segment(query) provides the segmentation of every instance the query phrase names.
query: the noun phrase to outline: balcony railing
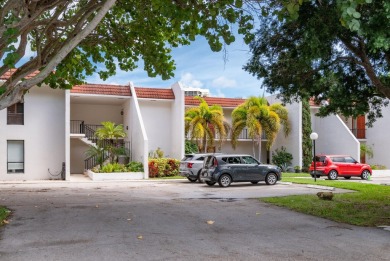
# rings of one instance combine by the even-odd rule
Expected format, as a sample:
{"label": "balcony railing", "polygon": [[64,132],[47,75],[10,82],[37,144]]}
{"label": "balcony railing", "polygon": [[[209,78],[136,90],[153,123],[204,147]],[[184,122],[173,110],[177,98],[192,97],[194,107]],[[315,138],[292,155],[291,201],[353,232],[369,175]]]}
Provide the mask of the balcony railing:
{"label": "balcony railing", "polygon": [[366,129],[362,128],[364,129],[350,129],[354,136],[359,139],[365,139],[366,137]]}
{"label": "balcony railing", "polygon": [[[252,140],[252,138],[250,138],[249,134],[248,129],[244,128],[246,129],[243,129],[243,130],[238,137],[238,140]],[[266,136],[264,131],[263,130],[261,138],[262,140],[266,140]],[[219,135],[217,133],[215,136],[216,141],[217,140],[219,139]],[[227,139],[231,139],[231,134],[229,133],[227,137]],[[186,138],[189,139],[190,139],[190,134],[188,134]]]}

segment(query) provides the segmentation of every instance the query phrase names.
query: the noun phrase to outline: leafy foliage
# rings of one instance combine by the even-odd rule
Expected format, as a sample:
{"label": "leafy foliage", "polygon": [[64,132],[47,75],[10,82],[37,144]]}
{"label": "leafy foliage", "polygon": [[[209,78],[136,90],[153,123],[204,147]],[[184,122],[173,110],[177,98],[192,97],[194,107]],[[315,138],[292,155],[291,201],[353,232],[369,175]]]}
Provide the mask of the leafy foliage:
{"label": "leafy foliage", "polygon": [[219,105],[215,105],[209,106],[203,98],[199,97],[195,97],[195,99],[198,99],[200,103],[198,107],[188,108],[185,113],[185,136],[190,135],[190,141],[196,140],[198,143],[198,147],[206,152],[208,147],[214,145],[214,139],[218,139],[220,144],[221,144],[224,139],[226,139],[228,131],[230,130],[230,126],[225,119],[224,116],[222,107]]}
{"label": "leafy foliage", "polygon": [[372,157],[374,156],[372,147],[366,144],[362,143],[360,145],[360,154],[363,155],[367,155],[369,159],[370,158],[374,158]]}
{"label": "leafy foliage", "polygon": [[264,85],[269,92],[278,94],[286,102],[314,97],[316,102],[323,105],[318,112],[320,116],[338,113],[348,116],[356,117],[363,114],[368,113],[368,124],[372,124],[376,117],[382,117],[381,108],[387,105],[390,97],[390,5],[387,0],[369,1],[355,0],[357,1],[303,1],[297,10],[295,19],[281,19],[274,15],[286,8],[277,1],[266,1],[265,6],[269,12],[267,16],[261,19],[261,27],[257,33],[256,40],[251,43],[252,57],[243,69],[264,80]]}
{"label": "leafy foliage", "polygon": [[272,152],[272,163],[276,165],[282,169],[282,171],[286,171],[289,166],[291,166],[291,162],[293,159],[293,157],[291,153],[287,152],[285,147],[282,146],[280,149],[276,149],[276,150]]}
{"label": "leafy foliage", "polygon": [[[255,96],[249,98],[242,104],[235,108],[232,113],[232,132],[231,141],[234,149],[235,147],[239,136],[244,129],[247,128],[249,137],[254,141],[256,140],[259,145],[259,155],[261,155],[261,144],[262,134],[264,130],[267,141],[267,150],[271,147],[282,124],[284,127],[284,131],[285,135],[288,135],[290,128],[288,120],[288,112],[285,107],[278,103],[268,105],[268,101],[263,97],[253,97]],[[254,150],[252,154],[255,154]]]}
{"label": "leafy foliage", "polygon": [[0,206],[0,227],[4,224],[8,223],[6,221],[7,217],[11,214],[11,211],[2,206]]}
{"label": "leafy foliage", "polygon": [[155,151],[150,151],[149,154],[149,158],[163,158],[164,156],[164,151],[160,149],[162,148],[158,147]]}
{"label": "leafy foliage", "polygon": [[311,117],[309,101],[307,100],[302,100],[302,158],[302,171],[307,172],[308,172],[312,159],[313,155],[312,154],[312,141],[310,138],[310,134],[312,133],[311,124]]}
{"label": "leafy foliage", "polygon": [[[113,163],[115,158],[116,152],[117,152],[121,153],[122,149],[118,151],[118,138],[122,138],[126,137],[126,132],[125,132],[122,124],[120,124],[116,125],[116,124],[112,122],[106,121],[107,122],[102,122],[103,127],[98,128],[95,133],[95,136],[99,139],[98,141],[98,145],[99,147],[103,147],[104,150],[108,152],[110,161],[110,163]],[[105,139],[109,141],[109,143],[104,143]],[[103,144],[105,144],[104,148]]]}
{"label": "leafy foliage", "polygon": [[185,143],[185,154],[199,153],[197,152],[199,152],[198,147],[196,143],[188,140],[186,140]]}
{"label": "leafy foliage", "polygon": [[[252,17],[242,9],[243,0],[204,1],[200,0],[190,1],[153,0],[146,1],[132,0],[121,1],[117,0],[73,1],[64,0],[41,1],[26,1],[4,0],[0,2],[0,58],[2,62],[0,69],[0,77],[13,68],[17,68],[12,77],[8,79],[0,89],[0,110],[22,99],[25,92],[33,86],[43,82],[53,88],[69,89],[74,85],[82,83],[86,76],[98,73],[103,80],[115,74],[118,68],[125,71],[131,71],[141,65],[151,78],[159,75],[164,79],[172,78],[175,65],[171,55],[172,49],[182,45],[188,45],[200,35],[206,38],[212,51],[221,51],[224,44],[231,44],[235,39],[233,30],[237,28],[248,44],[252,38],[251,30],[253,26]],[[38,76],[26,77],[39,70]],[[30,56],[29,45],[36,54]]]}
{"label": "leafy foliage", "polygon": [[116,163],[110,163],[106,164],[100,168],[98,167],[93,168],[92,171],[96,173],[106,173],[125,172],[143,172],[143,164],[140,162],[131,162],[126,165],[125,164],[121,164],[114,162]]}
{"label": "leafy foliage", "polygon": [[144,165],[140,162],[134,162],[136,161],[132,162],[131,162],[127,164],[127,170],[131,172],[142,172],[144,171],[143,166]]}
{"label": "leafy foliage", "polygon": [[178,175],[180,162],[179,160],[170,158],[159,158],[157,159],[149,159],[148,168],[149,166],[149,177],[153,178],[156,177],[165,177],[174,176]]}

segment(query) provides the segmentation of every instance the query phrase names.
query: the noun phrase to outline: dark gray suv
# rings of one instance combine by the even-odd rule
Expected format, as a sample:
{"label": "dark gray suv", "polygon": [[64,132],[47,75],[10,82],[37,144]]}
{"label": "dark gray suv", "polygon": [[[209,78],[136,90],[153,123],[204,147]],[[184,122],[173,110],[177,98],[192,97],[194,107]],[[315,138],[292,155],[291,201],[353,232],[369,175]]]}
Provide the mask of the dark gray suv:
{"label": "dark gray suv", "polygon": [[228,187],[233,182],[251,182],[252,184],[256,184],[260,181],[265,181],[267,185],[272,185],[276,184],[278,180],[281,180],[281,170],[279,167],[272,165],[260,164],[256,159],[249,155],[229,154],[222,154],[218,155],[213,155],[207,156],[204,161],[200,179],[210,186],[212,186],[218,182],[221,187]]}

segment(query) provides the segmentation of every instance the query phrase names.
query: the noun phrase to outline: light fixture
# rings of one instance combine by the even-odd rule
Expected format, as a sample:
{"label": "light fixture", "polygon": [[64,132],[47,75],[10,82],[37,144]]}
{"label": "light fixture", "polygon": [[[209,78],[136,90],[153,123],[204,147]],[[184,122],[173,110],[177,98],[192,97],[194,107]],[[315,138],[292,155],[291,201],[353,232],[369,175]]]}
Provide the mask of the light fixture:
{"label": "light fixture", "polygon": [[313,142],[313,152],[314,158],[313,156],[314,166],[314,171],[313,175],[316,183],[316,176],[317,178],[316,169],[316,149],[315,142],[318,138],[318,134],[316,132],[312,132],[310,135],[310,138]]}

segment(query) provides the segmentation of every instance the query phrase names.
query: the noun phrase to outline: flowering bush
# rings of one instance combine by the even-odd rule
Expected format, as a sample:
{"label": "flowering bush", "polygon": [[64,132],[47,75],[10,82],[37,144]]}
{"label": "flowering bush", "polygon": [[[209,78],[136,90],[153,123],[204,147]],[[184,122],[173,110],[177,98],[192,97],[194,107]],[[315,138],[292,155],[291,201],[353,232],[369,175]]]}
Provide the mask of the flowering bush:
{"label": "flowering bush", "polygon": [[148,162],[149,168],[149,177],[153,178],[154,177],[165,177],[178,175],[179,171],[179,167],[180,161],[176,159],[168,158],[156,158],[158,159],[152,158],[154,159],[149,159],[149,164]]}

